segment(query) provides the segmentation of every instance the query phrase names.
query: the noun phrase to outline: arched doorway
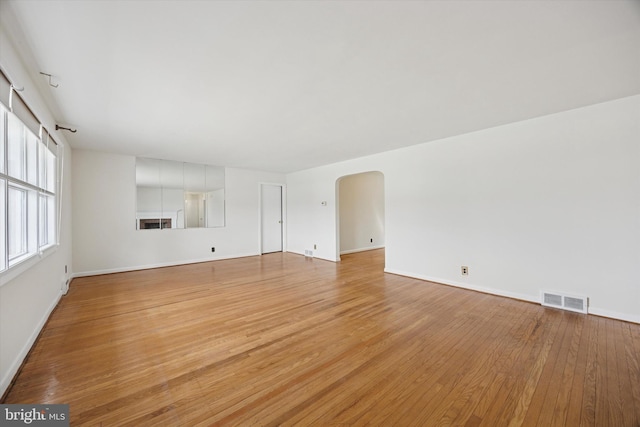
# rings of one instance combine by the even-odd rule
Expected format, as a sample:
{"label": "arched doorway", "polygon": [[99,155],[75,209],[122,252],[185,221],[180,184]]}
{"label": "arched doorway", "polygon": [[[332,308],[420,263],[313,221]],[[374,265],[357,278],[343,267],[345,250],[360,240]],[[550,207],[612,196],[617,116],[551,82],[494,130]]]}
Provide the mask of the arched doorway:
{"label": "arched doorway", "polygon": [[340,177],[336,183],[337,224],[337,259],[340,259],[340,255],[382,248],[385,246],[384,175],[378,170]]}

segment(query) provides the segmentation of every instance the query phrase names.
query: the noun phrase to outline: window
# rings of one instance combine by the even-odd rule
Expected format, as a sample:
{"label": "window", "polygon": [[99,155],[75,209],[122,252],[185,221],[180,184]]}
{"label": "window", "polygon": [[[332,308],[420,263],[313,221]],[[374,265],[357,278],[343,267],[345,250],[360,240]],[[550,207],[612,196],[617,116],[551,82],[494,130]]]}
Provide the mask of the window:
{"label": "window", "polygon": [[27,190],[9,185],[8,210],[9,238],[8,242],[9,254],[9,260],[10,262],[28,253],[27,244]]}
{"label": "window", "polygon": [[57,145],[50,137],[43,127],[39,125],[39,135],[35,135],[33,123],[29,126],[19,117],[0,103],[0,200],[4,208],[0,212],[0,272],[6,271],[56,244],[57,206],[56,190],[57,178]]}

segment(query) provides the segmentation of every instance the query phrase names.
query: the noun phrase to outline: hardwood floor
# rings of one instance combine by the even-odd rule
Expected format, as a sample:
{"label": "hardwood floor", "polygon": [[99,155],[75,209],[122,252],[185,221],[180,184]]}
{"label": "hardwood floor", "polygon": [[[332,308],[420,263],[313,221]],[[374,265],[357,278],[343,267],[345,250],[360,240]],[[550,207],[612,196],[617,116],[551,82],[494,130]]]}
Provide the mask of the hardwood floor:
{"label": "hardwood floor", "polygon": [[378,250],[344,256],[339,264],[286,253],[75,279],[42,333],[4,403],[70,403],[71,425],[193,426],[197,425],[404,426],[458,425],[463,426],[640,426],[640,325],[546,308],[537,305],[383,273],[384,251]]}

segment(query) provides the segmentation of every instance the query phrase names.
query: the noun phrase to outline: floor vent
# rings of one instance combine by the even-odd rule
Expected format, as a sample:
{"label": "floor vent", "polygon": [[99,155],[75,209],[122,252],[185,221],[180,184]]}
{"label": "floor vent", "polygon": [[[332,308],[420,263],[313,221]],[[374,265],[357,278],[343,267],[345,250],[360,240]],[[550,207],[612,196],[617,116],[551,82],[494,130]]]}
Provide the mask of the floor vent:
{"label": "floor vent", "polygon": [[306,251],[305,249],[304,256],[307,257],[313,257],[313,250],[311,250],[307,249]]}
{"label": "floor vent", "polygon": [[542,300],[541,304],[544,306],[559,308],[580,313],[588,313],[588,298],[580,296],[571,296],[556,292],[552,292],[542,291]]}

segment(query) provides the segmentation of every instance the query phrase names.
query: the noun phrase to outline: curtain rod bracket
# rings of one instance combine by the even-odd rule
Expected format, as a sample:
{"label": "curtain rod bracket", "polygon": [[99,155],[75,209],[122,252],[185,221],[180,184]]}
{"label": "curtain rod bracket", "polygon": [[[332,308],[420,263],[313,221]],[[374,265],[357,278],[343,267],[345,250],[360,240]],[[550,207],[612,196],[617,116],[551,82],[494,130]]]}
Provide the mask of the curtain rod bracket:
{"label": "curtain rod bracket", "polygon": [[42,75],[48,76],[49,80],[48,82],[50,86],[54,88],[58,88],[59,86],[59,84],[52,84],[52,75],[47,73],[41,72],[39,73]]}
{"label": "curtain rod bracket", "polygon": [[77,129],[72,129],[65,127],[59,126],[57,123],[55,126],[56,131],[59,130],[65,130],[69,131],[73,133],[76,133],[77,131]]}

